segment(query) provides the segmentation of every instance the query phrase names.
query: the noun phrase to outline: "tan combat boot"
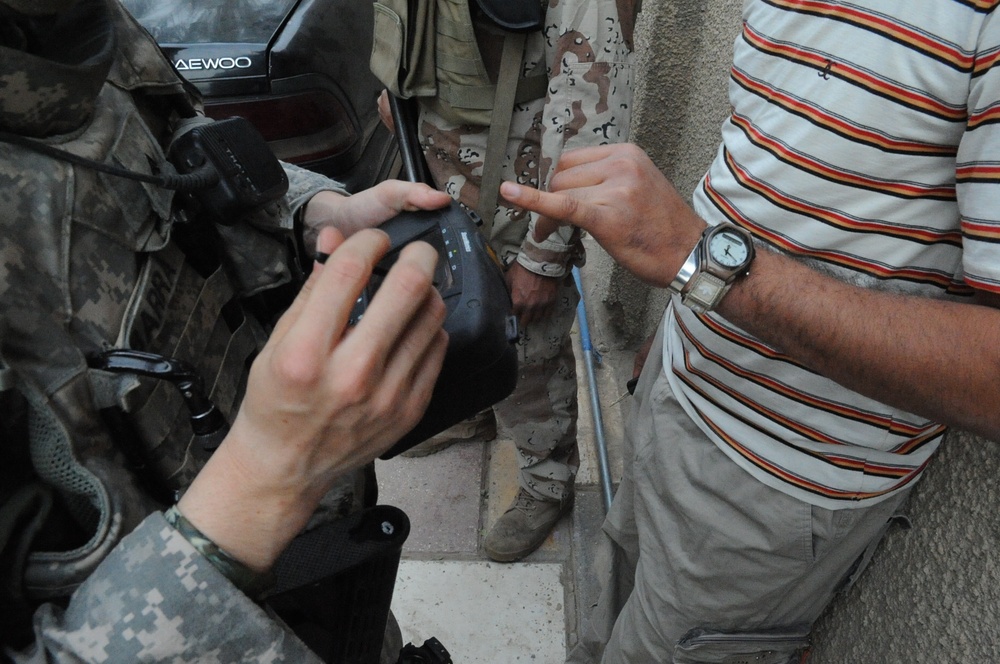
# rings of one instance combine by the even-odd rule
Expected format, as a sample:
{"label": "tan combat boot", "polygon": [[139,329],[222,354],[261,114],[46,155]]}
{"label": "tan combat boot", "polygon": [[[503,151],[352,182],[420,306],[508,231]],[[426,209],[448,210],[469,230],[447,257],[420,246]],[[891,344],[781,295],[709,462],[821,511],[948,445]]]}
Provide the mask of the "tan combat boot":
{"label": "tan combat boot", "polygon": [[521,488],[511,506],[497,521],[484,540],[484,550],[491,559],[500,562],[511,562],[519,560],[532,552],[540,546],[562,516],[569,512],[574,502],[574,493],[571,486],[563,499],[558,501],[543,500],[536,498]]}

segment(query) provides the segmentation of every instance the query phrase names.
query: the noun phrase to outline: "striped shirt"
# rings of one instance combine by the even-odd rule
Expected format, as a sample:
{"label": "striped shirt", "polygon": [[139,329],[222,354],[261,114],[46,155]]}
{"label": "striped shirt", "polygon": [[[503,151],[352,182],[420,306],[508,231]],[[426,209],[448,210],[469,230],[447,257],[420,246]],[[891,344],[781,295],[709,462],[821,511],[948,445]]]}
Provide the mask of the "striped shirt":
{"label": "striped shirt", "polygon": [[[726,219],[834,276],[864,287],[964,301],[978,288],[1000,293],[1000,66],[1000,17],[995,18],[996,0],[858,0],[744,0],[743,29],[736,42],[730,86],[733,113],[723,128],[723,144],[693,198],[696,211],[711,223]],[[895,409],[839,386],[712,314],[700,316],[673,302],[665,316],[664,368],[684,409],[727,455],[764,483],[815,505],[832,508],[868,505],[913,483],[941,441],[944,428],[919,416]]]}

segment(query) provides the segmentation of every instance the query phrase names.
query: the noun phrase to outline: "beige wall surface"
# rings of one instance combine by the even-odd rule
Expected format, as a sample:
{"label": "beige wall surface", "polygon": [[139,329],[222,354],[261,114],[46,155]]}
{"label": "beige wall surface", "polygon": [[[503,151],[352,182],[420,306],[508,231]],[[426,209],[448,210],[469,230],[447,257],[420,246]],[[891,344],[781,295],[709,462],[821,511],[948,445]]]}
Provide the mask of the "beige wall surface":
{"label": "beige wall surface", "polygon": [[[908,509],[913,528],[891,530],[861,581],[833,604],[814,629],[815,650],[810,664],[994,663],[1000,661],[1000,479],[1000,445],[957,432],[952,435],[914,493]],[[632,140],[645,148],[682,193],[689,196],[716,151],[720,126],[727,114],[728,67],[740,23],[741,0],[645,0],[636,35],[637,85]],[[664,294],[644,287],[592,245],[587,271],[588,297],[611,335],[605,342],[619,349],[634,348],[656,325],[664,306]]]}

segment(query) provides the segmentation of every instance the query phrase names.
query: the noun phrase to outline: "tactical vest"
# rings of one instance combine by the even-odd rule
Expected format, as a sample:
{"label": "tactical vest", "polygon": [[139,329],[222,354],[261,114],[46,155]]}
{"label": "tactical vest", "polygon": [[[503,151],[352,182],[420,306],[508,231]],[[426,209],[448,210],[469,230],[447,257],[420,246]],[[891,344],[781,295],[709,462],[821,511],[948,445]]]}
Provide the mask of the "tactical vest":
{"label": "tactical vest", "polygon": [[[373,46],[370,62],[371,70],[390,92],[401,98],[425,98],[441,116],[457,124],[489,126],[498,92],[496,81],[492,80],[477,43],[473,10],[478,9],[498,27],[511,33],[522,33],[541,30],[544,4],[536,0],[430,0],[376,0]],[[534,72],[521,72],[514,97],[516,103],[544,97],[547,81],[545,63],[541,62]]]}
{"label": "tactical vest", "polygon": [[[226,230],[241,245],[230,251],[211,223],[181,222],[174,193],[149,184],[99,172],[16,146],[3,145],[0,153],[0,397],[5,471],[0,489],[0,623],[15,622],[5,611],[70,594],[130,530],[188,485],[209,455],[195,446],[187,409],[177,386],[162,380],[90,369],[87,355],[110,348],[138,349],[181,360],[197,368],[215,404],[231,422],[240,400],[250,362],[266,340],[263,327],[241,304],[248,292],[276,287],[291,280],[285,242],[244,223]],[[192,101],[167,61],[116,1],[106,3],[118,37],[110,70],[82,72],[4,48],[0,54],[0,69],[14,67],[27,88],[13,102],[25,109],[58,101],[59,76],[107,76],[107,81],[83,111],[87,119],[71,134],[40,133],[50,145],[91,160],[146,174],[162,160],[170,123],[160,120],[165,105],[193,112]]]}

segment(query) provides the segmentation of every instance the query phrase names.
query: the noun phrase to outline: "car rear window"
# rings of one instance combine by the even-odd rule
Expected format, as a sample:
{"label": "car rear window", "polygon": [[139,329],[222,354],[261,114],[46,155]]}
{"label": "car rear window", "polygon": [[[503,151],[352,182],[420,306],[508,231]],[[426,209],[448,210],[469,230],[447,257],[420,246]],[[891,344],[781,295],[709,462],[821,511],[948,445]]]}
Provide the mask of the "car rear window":
{"label": "car rear window", "polygon": [[122,0],[123,4],[160,44],[201,43],[267,43],[286,15],[299,0]]}

